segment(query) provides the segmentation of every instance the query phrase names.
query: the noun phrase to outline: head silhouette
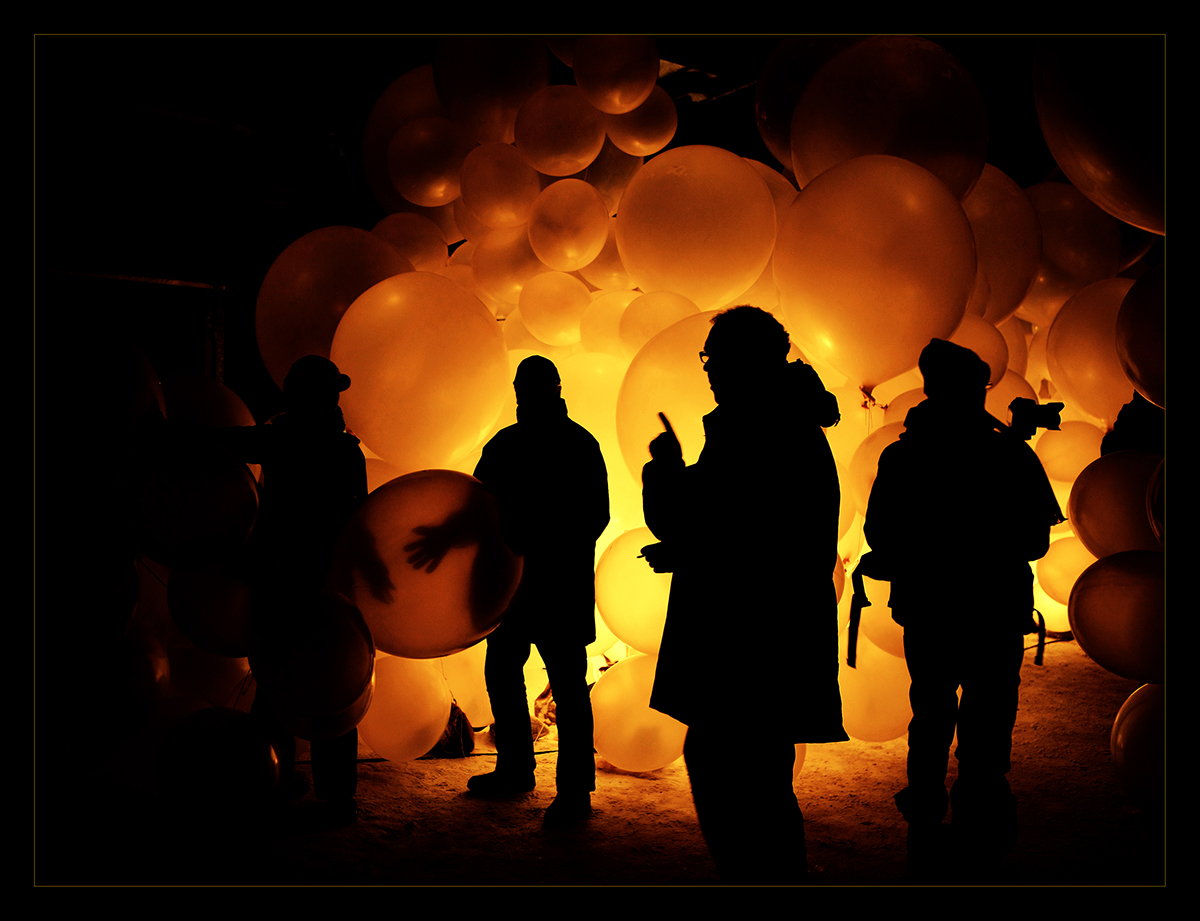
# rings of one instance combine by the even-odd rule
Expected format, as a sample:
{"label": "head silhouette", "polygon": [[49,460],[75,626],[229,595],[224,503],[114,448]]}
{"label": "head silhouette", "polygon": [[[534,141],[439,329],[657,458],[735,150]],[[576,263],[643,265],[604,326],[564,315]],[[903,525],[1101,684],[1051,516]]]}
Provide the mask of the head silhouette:
{"label": "head silhouette", "polygon": [[348,376],[341,373],[336,365],[328,359],[317,355],[309,355],[296,360],[283,381],[284,394],[289,406],[295,408],[337,405],[340,393],[349,388],[351,382]]}
{"label": "head silhouette", "polygon": [[558,398],[561,390],[560,378],[556,366],[548,359],[539,355],[534,355],[523,360],[518,366],[514,380],[514,387],[518,404],[536,404],[549,402]]}
{"label": "head silhouette", "polygon": [[990,376],[989,366],[972,351],[945,340],[933,339],[921,353],[918,365],[924,379],[924,393],[931,400],[969,405],[983,405]]}
{"label": "head silhouette", "polygon": [[717,403],[753,396],[771,385],[781,368],[786,367],[790,341],[786,331],[776,318],[766,311],[746,304],[719,313],[712,321],[712,328],[704,346],[705,368]]}

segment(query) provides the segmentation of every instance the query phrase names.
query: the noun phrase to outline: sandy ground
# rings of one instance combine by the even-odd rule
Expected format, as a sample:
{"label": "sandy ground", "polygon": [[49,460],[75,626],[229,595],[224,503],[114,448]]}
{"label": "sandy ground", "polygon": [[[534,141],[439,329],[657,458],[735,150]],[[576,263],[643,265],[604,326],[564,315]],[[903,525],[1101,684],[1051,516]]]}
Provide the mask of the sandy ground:
{"label": "sandy ground", "polygon": [[[463,795],[468,777],[492,769],[495,755],[482,733],[472,757],[392,764],[360,746],[359,821],[350,827],[320,831],[307,823],[316,807],[311,792],[263,825],[232,821],[204,829],[165,809],[113,761],[72,759],[66,787],[37,789],[35,882],[39,885],[333,885],[481,886],[516,885],[685,886],[719,883],[698,827],[682,759],[654,773],[634,775],[608,770],[600,758],[592,820],[564,832],[543,831],[541,815],[553,796],[553,737],[538,745],[537,790],[514,801],[482,801]],[[1165,884],[1165,832],[1159,815],[1136,808],[1119,785],[1108,746],[1112,721],[1135,685],[1094,665],[1073,642],[1049,644],[1044,667],[1035,667],[1030,651],[1023,671],[1022,704],[1014,736],[1013,788],[1020,801],[1020,841],[1000,865],[974,878],[943,881],[994,885],[1157,886]],[[810,868],[824,886],[913,884],[906,870],[906,828],[891,799],[904,784],[905,739],[888,742],[810,746],[795,787],[805,815]],[[749,718],[741,747],[729,760],[729,781],[753,789],[755,736],[773,731],[773,716],[763,712],[759,725]],[[40,757],[63,758],[43,736]]]}

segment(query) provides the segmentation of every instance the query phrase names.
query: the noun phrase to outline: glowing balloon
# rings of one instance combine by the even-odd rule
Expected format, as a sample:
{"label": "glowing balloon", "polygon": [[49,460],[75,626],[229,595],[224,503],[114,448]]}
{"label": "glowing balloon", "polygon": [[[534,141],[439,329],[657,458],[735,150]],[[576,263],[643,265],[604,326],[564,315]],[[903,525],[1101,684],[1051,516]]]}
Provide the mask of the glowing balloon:
{"label": "glowing balloon", "polygon": [[446,115],[438,96],[434,83],[432,65],[425,65],[407,72],[387,87],[374,104],[367,118],[362,147],[364,168],[368,184],[375,198],[385,211],[392,212],[404,209],[407,203],[392,184],[387,167],[387,151],[388,143],[400,127],[416,118]]}
{"label": "glowing balloon", "polygon": [[1161,460],[1161,456],[1137,451],[1120,451],[1105,455],[1088,465],[1076,479],[1071,490],[1067,515],[1077,535],[1097,559],[1124,550],[1160,550],[1161,546],[1152,528],[1147,510],[1146,496],[1151,479]]}
{"label": "glowing balloon", "polygon": [[631,277],[644,292],[672,291],[688,298],[704,310],[722,306],[749,288],[758,278],[770,258],[775,235],[774,203],[764,181],[744,159],[715,147],[691,146],[667,150],[644,165],[627,187],[617,215],[617,243],[621,258]]}
{"label": "glowing balloon", "polygon": [[451,120],[439,117],[426,117],[413,120],[399,128],[388,144],[387,158],[389,174],[394,186],[406,200],[423,207],[436,207],[451,203],[460,196],[459,172],[466,156],[476,145],[471,136]]}
{"label": "glowing balloon", "polygon": [[370,705],[375,652],[370,633],[357,607],[345,595],[326,589],[286,589],[265,599],[261,592],[254,599],[261,612],[255,619],[250,662],[258,687],[258,694],[263,695],[282,724],[296,736],[309,740],[339,738],[356,726]]}
{"label": "glowing balloon", "polygon": [[979,180],[962,204],[975,238],[979,272],[986,280],[986,293],[981,313],[984,319],[997,326],[1014,313],[1024,297],[1037,272],[1041,251],[1041,230],[1037,214],[1029,198],[1016,182],[990,164],[985,164]]}
{"label": "glowing balloon", "polygon": [[1096,557],[1075,537],[1069,536],[1054,540],[1046,554],[1035,564],[1038,583],[1049,597],[1062,604],[1068,604],[1072,588],[1079,577],[1089,566],[1096,562]]}
{"label": "glowing balloon", "polygon": [[987,391],[987,395],[985,399],[985,410],[1000,421],[1006,424],[1011,424],[1011,413],[1010,406],[1013,400],[1018,398],[1031,399],[1036,399],[1037,395],[1028,382],[1011,371],[1006,371],[999,381]]}
{"label": "glowing balloon", "polygon": [[1158,810],[1162,808],[1165,771],[1165,687],[1161,684],[1147,684],[1137,689],[1121,707],[1114,722],[1110,740],[1110,749],[1120,783],[1130,797],[1143,809]]}
{"label": "glowing balloon", "polygon": [[913,367],[930,338],[949,338],[962,320],[977,270],[971,228],[957,200],[936,177],[916,165],[894,157],[872,156],[853,159],[828,170],[808,185],[790,209],[776,245],[774,263],[781,304],[792,338],[812,359],[830,365],[869,391],[877,384]]}
{"label": "glowing balloon", "polygon": [[527,225],[514,228],[503,228],[492,231],[479,240],[472,257],[472,268],[477,286],[489,297],[506,305],[517,305],[524,286],[531,278],[548,270],[547,266],[539,260],[529,241]]}
{"label": "glowing balloon", "polygon": [[463,711],[472,727],[477,728],[490,725],[494,720],[487,691],[484,670],[486,655],[486,641],[452,655],[438,659],[436,663],[445,679],[455,702]]}
{"label": "glowing balloon", "polygon": [[497,142],[489,142],[474,148],[463,161],[460,173],[460,184],[463,203],[479,221],[491,228],[509,228],[522,226],[528,222],[531,209],[541,190],[538,174],[511,145]]}
{"label": "glowing balloon", "polygon": [[406,273],[376,285],[355,301],[339,326],[331,350],[331,358],[353,382],[340,401],[348,425],[379,456],[406,471],[434,467],[472,449],[494,420],[510,387],[507,355],[498,322],[476,297],[447,278],[429,273]]}
{"label": "glowing balloon", "polygon": [[791,163],[801,189],[828,168],[857,157],[879,153],[904,158],[929,170],[946,184],[957,200],[966,195],[980,176],[987,150],[987,116],[983,97],[971,76],[953,55],[932,42],[911,35],[868,38],[839,53],[814,75],[799,98],[791,122]]}
{"label": "glowing balloon", "polygon": [[255,315],[256,338],[265,366],[279,388],[295,360],[309,354],[328,356],[331,342],[341,318],[352,302],[369,288],[388,277],[412,270],[412,265],[384,239],[357,227],[325,227],[307,234],[287,247],[272,264],[260,288]]}
{"label": "glowing balloon", "polygon": [[1048,476],[1053,479],[1072,483],[1086,467],[1101,456],[1101,443],[1105,432],[1095,426],[1081,421],[1068,421],[1062,423],[1058,431],[1049,430],[1043,433],[1036,443],[1035,450]]}
{"label": "glowing balloon", "polygon": [[1161,552],[1133,550],[1116,553],[1098,560],[1084,571],[1071,590],[1069,608],[1071,629],[1080,646],[1098,665],[1125,678],[1150,683],[1163,683],[1165,663],[1165,635],[1164,557]]}
{"label": "glowing balloon", "polygon": [[514,131],[516,148],[527,163],[539,172],[552,176],[568,176],[584,169],[594,161],[605,143],[604,116],[589,104],[579,87],[568,85],[553,85],[540,90],[525,102],[518,113]]}
{"label": "glowing balloon", "polygon": [[518,111],[525,101],[549,84],[550,62],[545,44],[540,37],[491,35],[477,36],[461,35],[441,38],[433,66],[436,89],[452,119],[465,126],[477,142],[499,141],[510,145],[514,140],[514,126]]}
{"label": "glowing balloon", "polygon": [[643,164],[643,157],[628,154],[618,148],[606,137],[605,142],[595,160],[591,163],[580,177],[594,187],[601,195],[605,202],[609,215],[615,214],[626,189]]}
{"label": "glowing balloon", "polygon": [[1034,73],[1034,97],[1042,132],[1056,161],[1072,183],[1092,201],[1118,219],[1157,234],[1165,235],[1164,76],[1165,38],[1156,35],[1134,36],[1091,37],[1086,41],[1068,37],[1040,39]]}
{"label": "glowing balloon", "polygon": [[678,123],[678,115],[674,101],[662,87],[654,86],[646,100],[636,108],[626,113],[609,115],[605,122],[607,134],[612,143],[625,153],[640,157],[650,156],[662,150],[674,136]]}
{"label": "glowing balloon", "polygon": [[592,302],[585,284],[573,276],[562,272],[547,272],[531,277],[521,291],[519,305],[525,325],[536,338],[552,345],[569,345],[579,341],[581,317]]}
{"label": "glowing balloon", "polygon": [[641,35],[584,35],[575,45],[572,56],[576,82],[589,103],[603,113],[618,114],[631,112],[643,104],[654,89],[658,78],[660,65],[656,43],[652,37]]}
{"label": "glowing balloon", "polygon": [[571,272],[588,265],[601,253],[608,237],[609,221],[608,211],[599,193],[587,183],[577,179],[563,179],[550,185],[542,191],[534,203],[529,217],[528,230],[530,245],[543,263],[556,271]]}
{"label": "glowing balloon", "polygon": [[[433,658],[448,655],[474,645],[496,627],[520,581],[521,561],[510,552],[499,533],[498,512],[491,494],[473,477],[449,470],[426,470],[398,478],[376,489],[359,507],[341,535],[329,583],[355,601],[362,612],[378,648],[390,654],[412,658]],[[453,532],[446,538],[454,542],[433,572],[415,568],[407,561],[413,552],[404,548],[425,535],[416,528],[435,528],[449,521]]]}
{"label": "glowing balloon", "polygon": [[1048,633],[1057,633],[1061,634],[1070,632],[1069,612],[1067,605],[1050,597],[1040,585],[1035,583],[1034,590],[1034,608],[1042,615]]}
{"label": "glowing balloon", "polygon": [[1059,182],[1043,182],[1025,190],[1037,213],[1042,235],[1042,251],[1037,273],[1018,309],[1018,315],[1040,326],[1049,326],[1058,310],[1069,297],[1091,283],[1115,276],[1119,268],[1121,241],[1118,222],[1091,202],[1071,185]]}
{"label": "glowing balloon", "polygon": [[846,633],[843,633],[839,679],[842,701],[843,723],[848,735],[863,742],[885,742],[904,735],[912,718],[909,694],[910,678],[905,660],[883,651],[860,633],[857,642],[857,665],[853,669],[845,665]]}
{"label": "glowing balloon", "polygon": [[631,360],[649,340],[666,328],[684,319],[700,312],[698,307],[687,298],[669,291],[660,291],[643,295],[631,301],[621,315],[619,322],[619,333],[624,355]]}
{"label": "glowing balloon", "polygon": [[620,319],[625,310],[632,301],[642,296],[637,290],[617,290],[604,293],[599,292],[581,318],[580,325],[580,341],[586,352],[605,353],[620,359],[627,364],[620,338]]}
{"label": "glowing balloon", "polygon": [[1138,392],[1149,401],[1165,409],[1165,309],[1164,266],[1160,264],[1134,283],[1122,302],[1117,318],[1117,352],[1121,367]]}
{"label": "glowing balloon", "polygon": [[634,772],[654,771],[671,763],[682,755],[687,726],[671,717],[650,708],[649,702],[658,660],[656,656],[640,655],[622,660],[605,671],[591,690],[591,700],[595,727],[594,736],[596,750],[603,758],[622,770]]}
{"label": "glowing balloon", "polygon": [[644,559],[639,558],[641,547],[658,542],[647,527],[627,531],[611,543],[600,559],[596,573],[596,603],[604,621],[616,636],[633,649],[653,656],[658,654],[665,622],[672,575],[655,573]]}
{"label": "glowing balloon", "polygon": [[854,499],[857,510],[865,515],[870,494],[878,469],[879,457],[887,446],[898,440],[905,427],[903,422],[887,424],[868,435],[855,451],[850,464],[849,477],[849,487]]}
{"label": "glowing balloon", "polygon": [[998,324],[997,328],[1004,337],[1008,347],[1009,357],[1008,367],[1019,377],[1024,377],[1028,366],[1029,352],[1025,329],[1020,320],[1014,316]]}
{"label": "glowing balloon", "polygon": [[401,212],[388,215],[377,223],[372,229],[372,233],[382,237],[394,246],[417,271],[437,272],[447,265],[448,255],[447,245],[438,225],[428,218],[414,213]]}
{"label": "glowing balloon", "polygon": [[591,262],[579,270],[579,274],[590,284],[601,291],[630,290],[636,286],[626,271],[620,257],[616,242],[616,219],[610,216],[607,226],[605,243],[599,255]]}
{"label": "glowing balloon", "polygon": [[1069,299],[1057,313],[1047,339],[1047,356],[1050,375],[1063,398],[1071,400],[1086,412],[1112,426],[1121,407],[1132,398],[1134,388],[1122,369],[1117,350],[1116,334],[1117,320],[1121,304],[1134,282],[1127,279],[1108,279],[1088,286]]}
{"label": "glowing balloon", "polygon": [[904,629],[893,620],[889,602],[891,584],[864,577],[863,582],[867,597],[871,600],[871,605],[862,609],[860,636],[865,636],[879,648],[893,656],[905,658],[903,641]]}
{"label": "glowing balloon", "polygon": [[379,755],[393,762],[415,760],[430,751],[440,740],[447,726],[451,709],[450,689],[435,663],[384,655],[376,664],[375,694],[370,708],[359,725],[361,739]]}

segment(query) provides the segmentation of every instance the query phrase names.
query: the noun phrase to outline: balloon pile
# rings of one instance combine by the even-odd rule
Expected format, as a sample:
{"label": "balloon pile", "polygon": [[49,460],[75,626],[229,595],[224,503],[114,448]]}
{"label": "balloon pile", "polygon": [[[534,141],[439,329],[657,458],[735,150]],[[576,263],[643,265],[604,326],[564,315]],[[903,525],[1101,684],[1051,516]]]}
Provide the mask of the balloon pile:
{"label": "balloon pile", "polygon": [[[750,300],[778,315],[798,350],[842,400],[843,423],[830,437],[843,478],[842,567],[852,568],[862,550],[861,513],[880,448],[903,429],[903,413],[883,424],[882,408],[920,400],[919,352],[934,337],[964,341],[993,367],[994,414],[1005,415],[1012,395],[1063,402],[1063,426],[1033,442],[1070,516],[1060,534],[1081,544],[1059,549],[1039,570],[1045,602],[1066,613],[1081,645],[1108,668],[1145,681],[1161,680],[1162,576],[1161,446],[1101,457],[1100,442],[1134,392],[1163,408],[1162,281],[1140,262],[1122,269],[1121,229],[1128,223],[1163,236],[1162,175],[1141,165],[1162,162],[1162,131],[1119,131],[1122,116],[1057,41],[1048,40],[1039,64],[1035,112],[1065,175],[1025,188],[985,160],[989,129],[984,98],[963,64],[937,43],[915,38],[787,40],[763,67],[754,116],[777,165],[756,163],[714,145],[670,146],[678,119],[675,103],[659,83],[659,52],[650,38],[592,36],[553,43],[529,37],[467,36],[443,39],[434,63],[399,76],[380,96],[363,129],[364,170],[385,217],[372,229],[316,228],[282,251],[262,281],[257,314],[258,349],[276,382],[299,354],[328,354],[353,381],[341,400],[347,424],[386,475],[342,537],[335,587],[360,611],[379,649],[412,660],[446,656],[477,644],[496,625],[521,573],[503,545],[487,495],[468,476],[486,439],[511,421],[512,357],[538,352],[559,364],[568,410],[598,436],[608,462],[614,520],[598,548],[599,613],[627,647],[649,655],[612,667],[597,688],[597,735],[612,762],[638,771],[676,751],[656,729],[646,750],[600,726],[641,725],[645,676],[611,702],[608,691],[625,672],[652,671],[670,576],[652,574],[638,554],[649,538],[636,496],[660,410],[669,416],[691,463],[704,445],[701,417],[715,406],[698,358],[713,311]],[[214,458],[204,463],[163,452],[144,480],[137,532],[143,552],[166,565],[213,566],[254,524],[255,478]],[[894,739],[906,729],[905,667],[889,630],[872,625],[860,642],[858,670],[843,672],[847,730],[864,741]],[[374,694],[393,716],[369,732],[389,757],[415,757],[441,718],[445,695],[430,674],[385,658]],[[211,613],[218,587],[201,579],[172,603],[194,641],[226,656],[244,651],[244,631]],[[336,685],[345,700],[327,712],[297,700],[309,720],[352,708],[365,685],[358,658],[357,670]],[[432,547],[440,534],[445,552],[438,567],[419,571],[408,562],[414,543]],[[733,621],[698,674],[742,639]],[[574,70],[574,83],[551,84],[551,53]],[[780,507],[781,518],[805,515],[799,498]],[[714,555],[732,537],[713,534]],[[403,684],[425,689],[405,702]]]}

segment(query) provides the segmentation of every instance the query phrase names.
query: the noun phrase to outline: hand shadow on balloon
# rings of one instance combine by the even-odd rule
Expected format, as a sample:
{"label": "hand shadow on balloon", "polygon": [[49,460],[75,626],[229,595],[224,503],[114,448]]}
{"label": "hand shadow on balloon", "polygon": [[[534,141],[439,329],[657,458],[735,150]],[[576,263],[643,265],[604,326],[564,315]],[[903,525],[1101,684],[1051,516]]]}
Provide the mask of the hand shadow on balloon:
{"label": "hand shadow on balloon", "polygon": [[475,626],[483,630],[493,624],[497,607],[506,601],[514,587],[509,576],[512,569],[511,554],[499,535],[499,522],[493,506],[479,497],[473,497],[465,507],[453,513],[440,524],[421,525],[412,528],[418,539],[405,545],[403,549],[410,554],[406,560],[416,570],[424,569],[426,575],[434,573],[450,550],[476,546],[477,550],[471,567],[468,597],[469,612]]}
{"label": "hand shadow on balloon", "polygon": [[360,574],[372,597],[384,605],[393,602],[395,586],[390,577],[388,565],[379,552],[375,536],[362,522],[352,518],[344,528],[339,544],[339,552],[331,568],[328,584],[346,594],[350,594],[347,590],[353,583],[352,575],[356,571]]}

